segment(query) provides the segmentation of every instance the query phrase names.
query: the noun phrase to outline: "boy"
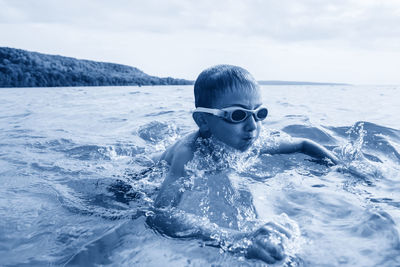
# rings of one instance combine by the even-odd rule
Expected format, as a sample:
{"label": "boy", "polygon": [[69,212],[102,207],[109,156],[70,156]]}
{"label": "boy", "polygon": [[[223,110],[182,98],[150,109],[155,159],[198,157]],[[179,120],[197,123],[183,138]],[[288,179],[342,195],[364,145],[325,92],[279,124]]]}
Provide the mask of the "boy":
{"label": "boy", "polygon": [[[261,121],[267,117],[268,111],[262,104],[259,86],[249,72],[240,67],[228,65],[218,65],[205,70],[200,74],[195,83],[194,89],[196,109],[193,114],[193,118],[199,128],[197,132],[190,134],[177,142],[165,151],[159,159],[166,161],[171,167],[162,185],[158,196],[155,202],[156,211],[154,216],[148,218],[148,223],[163,233],[175,237],[194,237],[209,241],[214,245],[233,252],[243,253],[247,257],[260,259],[271,264],[284,258],[284,254],[282,242],[290,236],[290,232],[280,225],[268,223],[253,231],[244,232],[239,220],[234,219],[239,216],[251,218],[258,217],[253,207],[251,195],[235,189],[228,175],[220,172],[211,174],[206,178],[194,182],[197,190],[185,190],[183,184],[188,174],[188,165],[193,159],[199,148],[199,140],[213,140],[237,151],[244,152],[248,151],[260,135]],[[316,158],[327,159],[336,164],[338,160],[334,155],[323,147],[309,140],[303,139],[294,139],[280,143],[273,148],[263,148],[262,153],[272,154],[301,152]],[[213,153],[213,146],[202,155],[206,157]],[[210,143],[200,141],[202,146],[210,146]],[[206,198],[207,205],[205,210],[202,204]]]}

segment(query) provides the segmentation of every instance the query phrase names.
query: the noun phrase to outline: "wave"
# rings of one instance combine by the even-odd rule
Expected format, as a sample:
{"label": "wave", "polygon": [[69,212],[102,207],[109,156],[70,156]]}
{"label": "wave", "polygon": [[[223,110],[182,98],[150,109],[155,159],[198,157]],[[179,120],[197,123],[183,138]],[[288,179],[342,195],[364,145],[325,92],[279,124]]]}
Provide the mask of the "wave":
{"label": "wave", "polygon": [[400,155],[395,146],[400,146],[400,130],[393,129],[375,124],[370,122],[360,121],[351,126],[345,127],[330,127],[328,128],[339,136],[347,138],[353,145],[358,144],[358,149],[365,151],[364,155],[371,160],[383,162],[379,159],[379,155],[384,156],[396,161],[400,163]]}
{"label": "wave", "polygon": [[[333,219],[348,224],[346,231],[353,233],[354,239],[391,241],[385,246],[390,250],[399,245],[395,222],[391,216],[380,211],[381,205],[387,205],[398,209],[400,201],[394,197],[380,197],[365,192],[365,205],[371,202],[378,211],[366,211],[362,222],[352,221],[352,210],[345,210],[347,202],[339,202],[341,197],[330,193],[332,188],[343,188],[346,193],[361,194],[354,189],[360,182],[371,188],[388,176],[384,169],[394,167],[400,160],[399,153],[400,131],[368,122],[358,122],[353,125],[340,127],[294,124],[288,125],[277,131],[265,129],[268,133],[260,136],[268,140],[259,145],[273,144],[279,138],[286,138],[287,135],[311,139],[326,146],[335,153],[343,162],[339,167],[330,167],[301,154],[287,155],[258,155],[257,150],[246,153],[226,153],[219,142],[213,144],[213,153],[208,158],[198,154],[192,164],[187,166],[192,184],[202,183],[201,176],[207,171],[216,173],[215,181],[208,181],[216,188],[219,179],[223,178],[218,172],[229,168],[242,183],[270,188],[265,194],[268,201],[278,200],[283,203],[271,204],[267,203],[263,206],[282,207],[281,210],[297,223],[297,226],[306,228],[303,220],[315,220],[319,215],[321,220]],[[76,216],[91,217],[109,222],[112,227],[90,234],[90,238],[80,245],[63,245],[67,256],[59,254],[60,263],[94,262],[89,257],[99,255],[99,264],[105,264],[120,243],[112,236],[133,233],[128,226],[137,225],[146,229],[144,218],[151,215],[152,206],[168,168],[164,163],[155,164],[147,158],[149,153],[162,150],[182,135],[183,130],[172,123],[153,121],[138,127],[133,137],[140,141],[136,143],[92,144],[83,144],[71,139],[58,138],[31,142],[27,147],[36,152],[53,152],[53,155],[61,156],[61,160],[49,160],[45,163],[39,160],[29,164],[31,168],[39,172],[57,193],[57,199],[66,210]],[[255,224],[265,222],[249,216],[251,210],[240,207],[244,202],[251,199],[251,194],[242,190],[235,200],[238,204],[234,206],[241,218],[227,218],[237,224],[253,219]],[[298,240],[290,242],[295,248],[292,255],[302,250],[303,240],[310,237],[300,235]],[[62,238],[73,244],[83,241],[78,235],[68,236],[67,232]],[[97,252],[106,246],[111,252],[102,257]],[[299,256],[292,256],[292,260],[300,262],[307,258],[304,253]],[[303,194],[295,185],[310,183]],[[64,179],[47,179],[46,174],[68,177]],[[292,207],[288,203],[288,192],[293,191]],[[218,204],[214,210],[215,221],[219,222]],[[125,240],[122,246],[126,250],[130,249],[130,243]],[[332,199],[332,203],[327,202],[322,196],[327,195]],[[206,252],[214,258],[218,252]],[[222,155],[226,157],[215,162],[215,158]],[[274,199],[273,191],[277,191],[279,198]],[[339,177],[345,182],[329,180]],[[154,236],[154,243],[160,242],[158,236]],[[335,231],[345,231],[334,225],[328,226],[337,227]],[[136,235],[138,239],[147,237],[140,234]],[[129,260],[139,260],[134,256],[130,256]],[[75,164],[73,170],[67,164]],[[316,206],[315,201],[319,201],[320,207]],[[322,235],[322,230],[318,229],[317,233]],[[303,181],[296,184],[295,179]],[[232,201],[227,198],[221,202]],[[108,168],[105,172],[99,168]],[[204,209],[209,208],[204,202]],[[306,234],[314,234],[307,230]],[[190,190],[190,184],[185,190]],[[85,172],[88,168],[92,172]]]}
{"label": "wave", "polygon": [[153,145],[161,145],[163,149],[167,146],[174,142],[177,138],[181,136],[181,129],[177,128],[175,124],[159,122],[160,121],[153,121],[140,127],[137,132],[138,136],[147,142]]}

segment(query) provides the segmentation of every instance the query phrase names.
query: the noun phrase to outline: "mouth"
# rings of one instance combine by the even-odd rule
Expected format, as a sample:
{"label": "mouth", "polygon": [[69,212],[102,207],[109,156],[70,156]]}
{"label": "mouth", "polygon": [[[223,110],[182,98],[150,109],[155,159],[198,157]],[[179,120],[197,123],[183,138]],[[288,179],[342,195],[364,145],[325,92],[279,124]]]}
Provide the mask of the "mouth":
{"label": "mouth", "polygon": [[248,137],[241,138],[246,142],[251,142],[255,140],[255,137],[253,136],[246,136]]}

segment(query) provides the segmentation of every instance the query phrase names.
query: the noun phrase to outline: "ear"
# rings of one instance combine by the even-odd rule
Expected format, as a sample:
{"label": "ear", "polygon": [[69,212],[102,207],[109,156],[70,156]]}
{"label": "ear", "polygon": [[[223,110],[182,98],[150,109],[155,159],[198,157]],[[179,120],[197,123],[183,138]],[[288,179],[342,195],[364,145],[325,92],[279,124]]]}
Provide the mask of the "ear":
{"label": "ear", "polygon": [[192,114],[194,120],[198,126],[200,131],[203,135],[208,135],[209,131],[209,127],[207,117],[206,119],[206,114],[200,112],[196,112]]}
{"label": "ear", "polygon": [[200,129],[206,127],[207,127],[208,130],[208,123],[204,113],[198,112],[194,112],[192,115],[194,120]]}

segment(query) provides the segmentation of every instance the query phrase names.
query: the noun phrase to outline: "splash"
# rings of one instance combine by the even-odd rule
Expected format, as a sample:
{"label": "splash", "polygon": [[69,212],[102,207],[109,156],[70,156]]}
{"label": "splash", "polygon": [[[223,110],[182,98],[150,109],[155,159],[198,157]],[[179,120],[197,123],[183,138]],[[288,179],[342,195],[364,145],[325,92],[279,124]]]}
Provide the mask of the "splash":
{"label": "splash", "polygon": [[[367,132],[364,128],[364,123],[354,124],[346,133],[348,136],[349,142],[341,148],[340,155],[342,160],[346,162],[351,162],[355,160],[359,160],[363,158],[362,152],[361,151],[364,143],[364,139]],[[354,140],[350,140],[352,135],[354,135],[358,137]]]}
{"label": "splash", "polygon": [[338,170],[344,173],[349,173],[358,178],[363,182],[369,184],[373,184],[374,181],[382,177],[382,173],[381,169],[377,163],[368,160],[364,155],[363,150],[365,143],[365,139],[367,132],[364,128],[364,123],[363,122],[353,125],[346,133],[348,136],[348,142],[343,146],[336,149],[335,150],[340,160],[341,164],[338,168]]}
{"label": "splash", "polygon": [[202,138],[198,138],[196,141],[196,148],[193,159],[185,165],[185,170],[188,175],[190,182],[186,181],[185,185],[193,185],[195,179],[201,177],[205,177],[223,172],[235,172],[240,173],[245,171],[255,164],[259,162],[259,152],[260,154],[258,139],[246,152],[242,152],[228,146],[214,137],[211,137],[206,139]]}
{"label": "splash", "polygon": [[206,138],[208,139],[200,138],[196,139],[196,150],[192,161],[188,163],[185,168],[186,172],[190,175],[202,176],[207,173],[208,174],[217,172],[230,170],[238,173],[242,173],[246,172],[260,162],[261,151],[265,148],[276,149],[282,140],[288,140],[292,139],[289,135],[283,132],[275,130],[268,130],[263,127],[261,129],[259,138],[254,142],[250,148],[243,152],[228,146],[214,137]]}
{"label": "splash", "polygon": [[214,174],[217,172],[232,170],[240,172],[245,170],[257,162],[257,159],[259,154],[259,150],[255,145],[246,151],[242,152],[230,147],[213,137],[205,139],[199,137],[196,141],[196,150],[193,159],[186,165],[185,170],[190,176],[203,176],[206,174]]}
{"label": "splash", "polygon": [[167,146],[173,143],[180,135],[180,129],[177,128],[175,124],[170,124],[164,123],[157,121],[152,121],[144,125],[139,128],[137,132],[138,136],[147,142],[151,143],[157,151],[161,151],[165,150]]}

